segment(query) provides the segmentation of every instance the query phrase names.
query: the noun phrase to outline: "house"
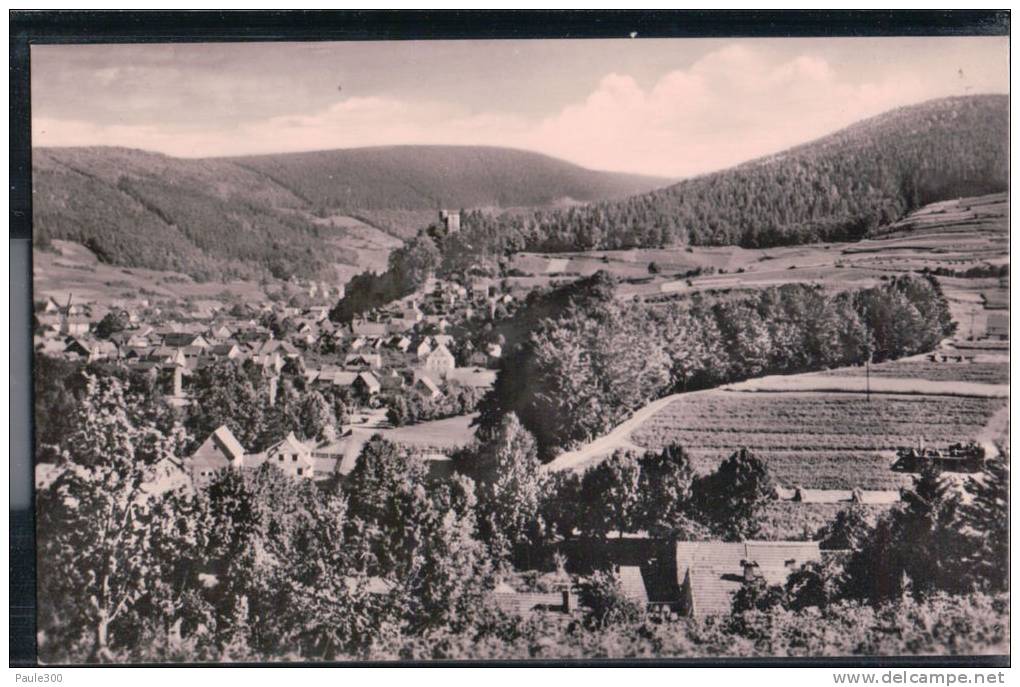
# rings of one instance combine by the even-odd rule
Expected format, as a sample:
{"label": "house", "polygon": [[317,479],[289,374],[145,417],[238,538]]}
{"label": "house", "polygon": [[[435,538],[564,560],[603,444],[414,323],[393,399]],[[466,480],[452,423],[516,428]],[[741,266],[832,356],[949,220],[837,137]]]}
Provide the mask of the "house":
{"label": "house", "polygon": [[363,336],[370,337],[385,337],[388,332],[386,323],[370,322],[363,320],[356,320],[351,323],[351,334],[357,337]]}
{"label": "house", "polygon": [[424,362],[424,371],[435,379],[445,379],[448,373],[455,368],[455,361],[454,357],[446,347],[441,344],[427,355]]}
{"label": "house", "polygon": [[305,312],[314,322],[323,322],[328,316],[330,308],[327,306],[313,306],[306,309]]}
{"label": "house", "polygon": [[220,325],[210,328],[209,333],[210,338],[214,340],[223,341],[229,339],[234,335],[231,329],[224,325]]}
{"label": "house", "polygon": [[241,467],[245,451],[243,447],[227,426],[221,425],[205,440],[190,458],[190,468],[193,484],[197,486],[204,486],[210,482],[218,471],[230,468],[236,469]]}
{"label": "house", "polygon": [[237,344],[226,342],[228,343],[217,344],[213,346],[207,351],[210,356],[220,359],[237,359],[243,357],[243,353]]}
{"label": "house", "polygon": [[168,347],[177,348],[182,348],[192,346],[203,348],[209,348],[211,345],[209,341],[199,334],[185,331],[175,331],[166,333],[163,338],[163,345]]}
{"label": "house", "polygon": [[680,587],[680,609],[683,614],[691,616],[722,615],[730,614],[733,596],[745,582],[762,579],[769,585],[785,584],[789,575],[808,562],[822,560],[817,542],[763,541],[728,542],[710,541],[706,542],[675,542],[675,554],[677,577]]}
{"label": "house", "polygon": [[424,316],[423,312],[415,305],[412,305],[411,307],[403,309],[400,314],[400,318],[408,322],[415,323],[421,322]]}
{"label": "house", "polygon": [[376,369],[382,367],[382,359],[379,354],[361,353],[354,353],[345,356],[344,365],[345,368],[361,369],[365,368],[370,369]]}
{"label": "house", "polygon": [[1002,340],[1009,340],[1009,323],[1010,321],[1009,314],[992,313],[988,315],[986,329],[986,336],[990,338],[994,338]]}
{"label": "house", "polygon": [[381,374],[377,377],[380,383],[382,392],[398,392],[406,387],[406,381],[403,375],[394,370],[386,374]]}
{"label": "house", "polygon": [[130,335],[130,336],[126,341],[126,346],[132,348],[146,348],[150,346],[152,342],[149,339],[147,335],[136,332]]}
{"label": "house", "polygon": [[91,362],[102,359],[110,359],[118,357],[119,353],[117,348],[112,342],[106,341],[98,341],[73,337],[67,339],[63,352],[66,355],[79,358]]}
{"label": "house", "polygon": [[314,479],[316,462],[312,457],[310,448],[298,440],[292,431],[285,439],[269,448],[265,453],[265,462],[275,466],[290,476],[308,479]]}
{"label": "house", "polygon": [[417,373],[412,388],[426,397],[432,399],[436,399],[442,396],[442,392],[436,382],[426,374]]}
{"label": "house", "polygon": [[354,372],[339,370],[322,370],[316,378],[314,383],[319,386],[330,386],[346,388],[351,387],[354,383],[358,376],[358,373]]}
{"label": "house", "polygon": [[78,315],[69,315],[62,318],[61,322],[60,333],[69,336],[81,336],[87,334],[90,330],[91,324],[88,318]]}
{"label": "house", "polygon": [[381,385],[378,379],[370,372],[360,372],[352,384],[352,388],[361,393],[371,396],[379,393],[381,389]]}
{"label": "house", "polygon": [[286,358],[295,358],[300,356],[300,352],[289,342],[276,339],[268,339],[259,346],[256,350],[257,355],[264,356],[274,354],[278,354]]}
{"label": "house", "polygon": [[404,336],[394,336],[387,342],[387,346],[400,351],[406,353],[410,347],[412,343],[410,339]]}
{"label": "house", "polygon": [[419,359],[423,359],[431,353],[433,349],[432,340],[428,337],[424,337],[414,349],[415,354]]}

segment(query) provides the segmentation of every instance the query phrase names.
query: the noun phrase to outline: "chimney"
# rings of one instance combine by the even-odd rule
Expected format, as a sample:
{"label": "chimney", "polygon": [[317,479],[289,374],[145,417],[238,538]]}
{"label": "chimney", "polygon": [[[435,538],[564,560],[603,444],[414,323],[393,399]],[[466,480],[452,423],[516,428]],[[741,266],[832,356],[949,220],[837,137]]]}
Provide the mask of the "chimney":
{"label": "chimney", "polygon": [[758,563],[752,561],[742,560],[741,562],[743,569],[744,582],[753,582],[760,576]]}

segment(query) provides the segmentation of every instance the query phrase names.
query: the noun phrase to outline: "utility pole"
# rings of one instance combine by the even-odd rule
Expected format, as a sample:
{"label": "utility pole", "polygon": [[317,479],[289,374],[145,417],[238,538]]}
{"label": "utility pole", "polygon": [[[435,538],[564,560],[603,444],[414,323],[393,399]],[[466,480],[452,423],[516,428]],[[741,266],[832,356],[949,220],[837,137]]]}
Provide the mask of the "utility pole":
{"label": "utility pole", "polygon": [[865,344],[866,364],[866,402],[870,402],[870,366],[873,354],[873,348],[870,330],[867,333],[867,339]]}

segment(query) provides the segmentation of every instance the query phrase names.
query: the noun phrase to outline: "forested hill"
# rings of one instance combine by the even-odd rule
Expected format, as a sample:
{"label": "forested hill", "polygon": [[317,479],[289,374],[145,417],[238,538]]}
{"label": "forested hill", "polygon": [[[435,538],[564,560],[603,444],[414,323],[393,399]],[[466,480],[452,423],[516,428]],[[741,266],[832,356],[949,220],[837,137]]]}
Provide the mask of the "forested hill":
{"label": "forested hill", "polygon": [[1006,190],[1008,183],[1009,102],[1006,95],[980,95],[936,100],[888,112],[821,139],[731,169],[686,180],[672,186],[615,202],[602,202],[583,207],[496,218],[475,213],[465,219],[466,241],[485,241],[492,255],[518,250],[544,251],[654,247],[678,243],[763,247],[830,240],[853,240],[923,204],[945,199]]}
{"label": "forested hill", "polygon": [[36,148],[33,152],[33,217],[37,245],[52,239],[67,239],[85,244],[103,261],[122,266],[178,270],[199,278],[274,276],[327,277],[331,261],[353,262],[354,255],[345,255],[343,236],[323,219],[343,214],[361,218],[392,233],[407,237],[434,218],[436,207],[497,209],[562,205],[622,197],[669,183],[663,179],[592,171],[542,155],[501,148],[427,146],[402,146],[235,158],[181,159],[144,151],[120,148]]}
{"label": "forested hill", "polygon": [[515,149],[481,146],[387,146],[233,158],[229,161],[264,175],[291,190],[317,208],[360,210],[463,208],[502,208],[547,206],[623,198],[667,185],[669,181],[661,178],[590,170],[546,155]]}

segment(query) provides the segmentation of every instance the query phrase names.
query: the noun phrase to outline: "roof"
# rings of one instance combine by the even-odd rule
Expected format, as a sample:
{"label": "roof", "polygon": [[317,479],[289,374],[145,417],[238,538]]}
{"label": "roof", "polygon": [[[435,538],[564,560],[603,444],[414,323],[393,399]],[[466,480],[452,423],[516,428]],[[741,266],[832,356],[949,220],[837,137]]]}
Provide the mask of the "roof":
{"label": "roof", "polygon": [[460,368],[455,368],[447,373],[447,382],[454,381],[464,386],[479,388],[484,388],[491,387],[494,383],[497,375],[497,371],[478,368],[462,367]]}
{"label": "roof", "polygon": [[744,542],[676,542],[675,549],[678,580],[682,585],[686,578],[690,586],[690,592],[693,603],[692,614],[702,615],[730,613],[733,595],[743,584],[743,561],[757,563],[759,572],[768,584],[783,584],[790,573],[806,562],[821,559],[817,542],[770,542],[748,541]]}
{"label": "roof", "polygon": [[619,566],[619,570],[618,574],[624,596],[631,600],[645,605],[649,599],[640,567],[638,566]]}
{"label": "roof", "polygon": [[300,454],[309,452],[308,447],[298,440],[294,432],[290,432],[283,440],[270,448],[266,453],[274,452],[287,451]]}
{"label": "roof", "polygon": [[415,384],[420,384],[427,388],[432,395],[440,394],[441,391],[437,384],[426,374],[416,374]]}
{"label": "roof", "polygon": [[368,372],[363,372],[358,374],[358,378],[364,383],[371,389],[379,389],[381,386],[379,381],[372,373]]}
{"label": "roof", "polygon": [[385,323],[365,322],[352,322],[351,327],[352,333],[356,335],[383,336],[387,335],[387,327]]}
{"label": "roof", "polygon": [[208,454],[210,450],[215,450],[223,454],[230,461],[240,460],[244,456],[245,452],[243,447],[226,425],[222,425],[215,430],[210,435],[200,446],[193,455],[198,456]]}
{"label": "roof", "polygon": [[234,457],[240,457],[244,455],[245,451],[243,447],[226,425],[222,425],[215,430],[211,436],[227,453]]}

